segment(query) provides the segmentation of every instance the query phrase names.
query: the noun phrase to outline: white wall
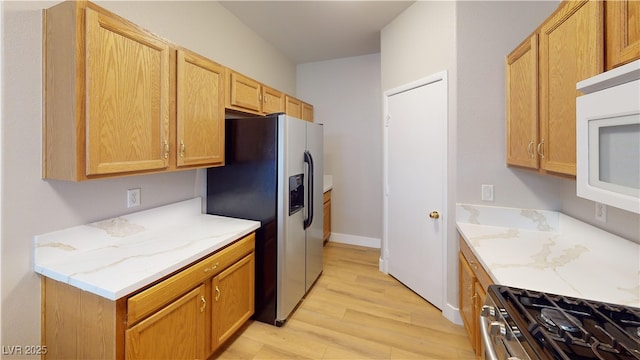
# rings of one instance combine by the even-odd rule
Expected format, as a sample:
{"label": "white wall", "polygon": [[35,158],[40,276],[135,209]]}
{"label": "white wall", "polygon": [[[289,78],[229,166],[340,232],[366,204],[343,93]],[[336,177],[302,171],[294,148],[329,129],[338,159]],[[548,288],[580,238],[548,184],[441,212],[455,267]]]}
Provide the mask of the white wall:
{"label": "white wall", "polygon": [[314,121],[324,124],[324,172],[333,176],[332,207],[332,234],[331,241],[346,242],[370,246],[379,247],[382,234],[382,142],[380,66],[380,54],[367,55],[298,65],[297,72],[297,96],[314,105]]}
{"label": "white wall", "polygon": [[561,206],[559,179],[507,168],[505,164],[505,117],[504,58],[556,8],[558,2],[505,2],[472,1],[468,2],[417,2],[382,30],[382,91],[442,70],[448,70],[450,82],[449,127],[449,179],[457,179],[450,186],[447,257],[447,303],[451,309],[458,305],[457,236],[455,228],[455,202],[480,203],[480,184],[495,184],[495,201],[491,205],[534,207],[559,210]]}
{"label": "white wall", "polygon": [[411,6],[384,28],[381,34],[381,66],[382,90],[385,91],[441,71],[446,70],[448,77],[449,100],[448,113],[448,148],[447,152],[448,170],[448,203],[449,215],[443,218],[446,223],[448,234],[445,263],[447,268],[446,298],[444,312],[449,319],[454,320],[457,303],[457,242],[454,211],[455,207],[456,179],[456,118],[457,108],[456,89],[458,85],[456,64],[458,60],[456,53],[456,2],[420,1]]}
{"label": "white wall", "polygon": [[607,219],[606,224],[595,219],[595,202],[581,198],[576,196],[576,180],[564,180],[562,186],[562,212],[570,216],[617,235],[640,244],[640,215],[627,211],[609,206],[607,208]]}
{"label": "white wall", "polygon": [[295,65],[289,59],[241,22],[216,1],[207,0],[199,1],[117,1],[110,0],[95,2],[107,9],[126,18],[158,35],[231,68],[281,91],[291,94],[296,94]]}
{"label": "white wall", "polygon": [[[139,186],[142,190],[140,210],[204,195],[204,171],[196,170],[75,183],[41,180],[42,96],[42,10],[55,2],[5,2],[2,20],[2,105],[2,160],[0,172],[2,177],[1,199],[1,265],[2,327],[0,343],[4,346],[40,344],[40,279],[33,271],[33,236],[38,234],[111,217],[130,212],[126,207],[126,189]],[[159,2],[115,2],[103,4],[121,15],[168,39],[288,92],[295,93],[295,66],[234,18],[216,2]],[[246,43],[251,48],[239,48]]]}
{"label": "white wall", "polygon": [[[556,9],[558,3],[551,1],[526,2],[522,1],[500,1],[496,2],[469,1],[458,3],[457,26],[458,75],[457,162],[457,202],[488,205],[561,210],[561,178],[540,175],[534,172],[506,167],[506,144],[505,57]],[[482,202],[480,189],[482,184],[494,184],[494,202]]]}

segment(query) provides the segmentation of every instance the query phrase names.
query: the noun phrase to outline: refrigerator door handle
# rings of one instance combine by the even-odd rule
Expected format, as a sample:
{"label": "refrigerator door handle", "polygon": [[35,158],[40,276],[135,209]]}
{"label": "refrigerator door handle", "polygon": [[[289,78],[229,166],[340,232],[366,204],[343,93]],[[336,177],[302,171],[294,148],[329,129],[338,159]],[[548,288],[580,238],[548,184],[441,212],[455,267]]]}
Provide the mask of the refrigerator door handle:
{"label": "refrigerator door handle", "polygon": [[308,206],[307,217],[304,221],[304,230],[310,227],[313,221],[314,213],[313,214],[314,205],[314,201],[313,197],[314,191],[314,169],[313,158],[309,151],[304,151],[304,162],[308,164],[309,168],[308,183]]}

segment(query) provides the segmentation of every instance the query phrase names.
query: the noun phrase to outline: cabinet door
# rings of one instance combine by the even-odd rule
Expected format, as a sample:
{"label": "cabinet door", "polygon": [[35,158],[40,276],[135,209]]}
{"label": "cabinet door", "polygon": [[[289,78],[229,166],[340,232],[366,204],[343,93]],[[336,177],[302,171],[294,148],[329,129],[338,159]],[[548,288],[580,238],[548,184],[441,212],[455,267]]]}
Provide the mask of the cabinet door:
{"label": "cabinet door", "polygon": [[478,319],[479,319],[486,297],[486,292],[477,280],[474,284],[474,294],[473,298],[474,302],[474,325],[476,329],[476,336],[474,340],[472,340],[477,356],[480,357],[482,353],[482,348],[479,325]]}
{"label": "cabinet door", "polygon": [[262,95],[263,101],[262,112],[269,114],[284,112],[285,110],[285,95],[281,92],[266,86],[262,86]]}
{"label": "cabinet door", "polygon": [[462,253],[459,253],[459,304],[461,316],[466,330],[471,341],[472,346],[476,351],[477,326],[477,320],[475,316],[474,289],[474,285],[476,281],[473,271]]}
{"label": "cabinet door", "polygon": [[206,319],[205,310],[207,303],[205,292],[205,285],[201,285],[168,305],[141,322],[127,330],[125,334],[125,350],[127,359],[204,359],[206,355],[204,340]]}
{"label": "cabinet door", "polygon": [[213,303],[211,312],[212,320],[212,332],[211,351],[213,351],[233,335],[235,331],[241,327],[254,313],[254,294],[255,262],[254,253],[252,252],[224,271],[214,278],[212,282],[213,296]]}
{"label": "cabinet door", "polygon": [[323,194],[323,240],[326,242],[329,238],[331,234],[331,190],[330,190]]}
{"label": "cabinet door", "polygon": [[159,169],[168,167],[169,125],[169,46],[161,40],[152,37],[117,19],[90,9],[86,9],[86,117],[87,134],[86,141],[86,174],[91,175]]}
{"label": "cabinet door", "polygon": [[506,127],[507,137],[507,164],[538,169],[538,157],[536,153],[538,134],[538,35],[534,34],[511,53],[506,60],[506,83],[507,121]]}
{"label": "cabinet door", "polygon": [[233,71],[230,71],[229,80],[229,103],[230,107],[238,108],[241,110],[250,110],[256,112],[261,112],[261,84],[258,82]]}
{"label": "cabinet door", "polygon": [[285,111],[287,115],[300,119],[302,118],[302,105],[301,101],[295,98],[288,96],[286,96]]}
{"label": "cabinet door", "polygon": [[305,121],[313,122],[314,120],[314,110],[312,105],[302,102],[302,120],[307,120]]}
{"label": "cabinet door", "polygon": [[224,68],[218,64],[194,53],[180,48],[177,53],[177,166],[204,165],[219,165],[224,163]]}
{"label": "cabinet door", "polygon": [[577,82],[603,72],[603,2],[596,0],[588,1],[566,1],[559,10],[542,25],[540,32],[540,140],[541,168],[546,171],[576,176],[576,97],[578,93],[576,89]]}
{"label": "cabinet door", "polygon": [[607,70],[640,58],[640,1],[634,0],[605,1],[606,12],[606,66]]}

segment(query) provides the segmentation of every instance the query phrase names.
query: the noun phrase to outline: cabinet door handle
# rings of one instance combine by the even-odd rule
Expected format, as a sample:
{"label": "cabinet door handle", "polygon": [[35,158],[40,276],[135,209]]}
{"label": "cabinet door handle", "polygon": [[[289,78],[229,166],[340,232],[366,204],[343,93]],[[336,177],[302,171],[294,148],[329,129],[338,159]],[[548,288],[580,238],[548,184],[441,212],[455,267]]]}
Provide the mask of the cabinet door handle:
{"label": "cabinet door handle", "polygon": [[221,293],[219,288],[216,284],[215,289],[216,292],[215,301],[218,301],[220,297],[220,295]]}
{"label": "cabinet door handle", "polygon": [[170,147],[168,141],[165,140],[164,143],[164,157],[166,160],[169,156]]}
{"label": "cabinet door handle", "polygon": [[184,157],[185,155],[185,145],[183,140],[181,140],[180,147],[180,157]]}
{"label": "cabinet door handle", "polygon": [[200,311],[201,313],[204,312],[204,311],[206,307],[206,300],[204,296],[201,296],[200,301],[201,299],[201,304]]}
{"label": "cabinet door handle", "polygon": [[528,143],[527,151],[530,156],[530,158],[534,158],[535,157],[535,153],[533,148],[534,146],[534,141],[530,141],[529,145]]}
{"label": "cabinet door handle", "polygon": [[541,157],[542,159],[546,158],[544,156],[544,138],[537,146],[537,152]]}

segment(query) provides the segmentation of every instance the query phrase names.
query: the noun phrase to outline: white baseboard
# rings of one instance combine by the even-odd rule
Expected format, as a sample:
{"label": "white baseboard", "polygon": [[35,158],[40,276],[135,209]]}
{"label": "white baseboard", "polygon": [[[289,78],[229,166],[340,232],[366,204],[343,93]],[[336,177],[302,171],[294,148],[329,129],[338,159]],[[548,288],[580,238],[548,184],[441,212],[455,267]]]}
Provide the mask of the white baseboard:
{"label": "white baseboard", "polygon": [[448,303],[443,307],[442,312],[443,316],[453,323],[459,325],[463,325],[462,319],[460,313],[459,308],[455,307]]}
{"label": "white baseboard", "polygon": [[381,248],[381,239],[377,238],[366,237],[354,235],[338,233],[332,232],[330,236],[329,241],[339,243],[375,248]]}

